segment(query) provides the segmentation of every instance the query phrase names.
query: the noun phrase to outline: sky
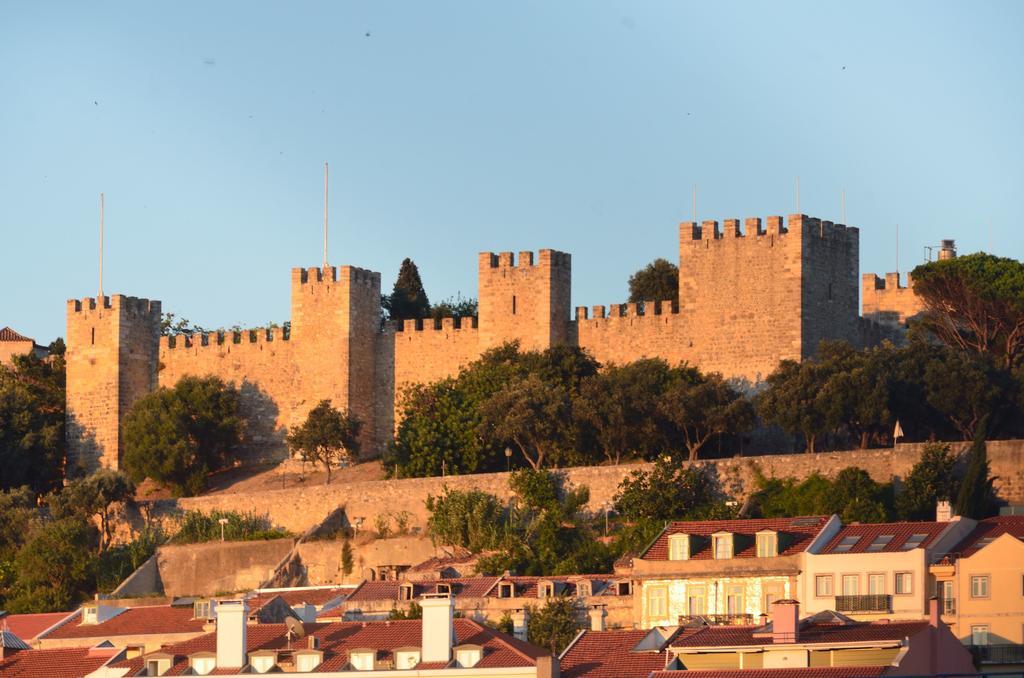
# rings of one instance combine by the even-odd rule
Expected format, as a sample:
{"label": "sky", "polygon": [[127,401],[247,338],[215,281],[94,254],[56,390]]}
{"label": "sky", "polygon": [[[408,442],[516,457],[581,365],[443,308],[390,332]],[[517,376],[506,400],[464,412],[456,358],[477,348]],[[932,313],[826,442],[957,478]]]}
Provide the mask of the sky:
{"label": "sky", "polygon": [[961,253],[983,250],[1024,260],[1024,241],[1015,218],[1024,188],[1024,2],[673,2],[584,0],[489,2],[62,2],[1,0],[0,10],[0,327],[8,325],[44,344],[64,333],[66,299],[97,294],[99,194],[105,193],[104,292],[160,299],[165,309],[202,326],[259,326],[289,318],[290,267],[321,264],[324,161],[330,162],[330,262],[379,270],[387,293],[405,256],[417,262],[430,300],[476,295],[477,252],[554,248],[573,254],[573,306],[624,302],[629,275],[658,256],[678,261],[678,223],[692,218],[695,184],[698,220],[795,213],[798,176],[801,212],[839,222],[844,190],[847,223],[860,228],[861,272],[895,271],[908,271],[942,238],[955,238]]}

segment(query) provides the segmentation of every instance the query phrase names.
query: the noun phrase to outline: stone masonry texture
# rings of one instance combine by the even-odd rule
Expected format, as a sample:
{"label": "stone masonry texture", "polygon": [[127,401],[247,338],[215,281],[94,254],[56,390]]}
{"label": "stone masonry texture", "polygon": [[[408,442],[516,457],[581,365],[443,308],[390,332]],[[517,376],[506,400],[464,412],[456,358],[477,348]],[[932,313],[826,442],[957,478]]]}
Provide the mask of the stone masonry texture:
{"label": "stone masonry texture", "polygon": [[[245,447],[251,458],[281,459],[286,455],[285,436],[322,398],[351,411],[362,421],[363,454],[373,457],[385,449],[395,429],[403,388],[451,376],[488,349],[516,339],[524,349],[541,349],[560,344],[579,345],[603,363],[624,363],[646,357],[660,357],[675,365],[683,361],[756,386],[784,359],[803,359],[813,354],[822,339],[844,339],[856,345],[871,345],[899,330],[858,314],[858,229],[801,215],[723,221],[687,222],[679,225],[679,298],[577,309],[571,317],[571,255],[558,251],[483,253],[478,256],[479,316],[471,318],[382,323],[380,312],[380,274],[351,266],[291,270],[291,331],[287,336],[280,328],[174,337],[159,337],[160,302],[121,296],[68,301],[67,319],[68,355],[68,438],[74,461],[87,470],[101,465],[117,468],[123,451],[118,428],[132,403],[156,386],[172,386],[185,375],[216,375],[240,388],[244,413],[250,417]],[[912,303],[885,290],[864,299],[874,318],[906,314]]]}

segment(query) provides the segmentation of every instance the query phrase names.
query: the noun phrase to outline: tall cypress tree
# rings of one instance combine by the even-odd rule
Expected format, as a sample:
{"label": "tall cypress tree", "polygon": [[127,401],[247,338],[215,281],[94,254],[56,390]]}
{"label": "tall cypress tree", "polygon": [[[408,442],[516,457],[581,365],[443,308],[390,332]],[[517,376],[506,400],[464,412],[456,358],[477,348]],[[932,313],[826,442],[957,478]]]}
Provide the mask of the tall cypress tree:
{"label": "tall cypress tree", "polygon": [[992,506],[993,490],[993,479],[989,475],[989,467],[985,440],[987,428],[987,417],[984,417],[978,427],[972,445],[969,462],[957,498],[957,513],[962,516],[975,519],[987,517]]}
{"label": "tall cypress tree", "polygon": [[386,308],[391,318],[398,320],[426,318],[430,315],[430,305],[421,280],[416,264],[409,258],[405,258],[401,265],[400,270],[391,295],[387,299]]}

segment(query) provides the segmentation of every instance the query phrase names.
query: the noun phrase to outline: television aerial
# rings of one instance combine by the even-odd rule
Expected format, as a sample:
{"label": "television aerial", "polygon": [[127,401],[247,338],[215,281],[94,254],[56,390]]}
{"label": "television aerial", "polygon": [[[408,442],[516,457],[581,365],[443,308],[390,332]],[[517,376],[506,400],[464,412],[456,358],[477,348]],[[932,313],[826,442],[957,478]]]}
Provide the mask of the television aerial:
{"label": "television aerial", "polygon": [[287,633],[289,649],[292,638],[301,638],[305,636],[305,629],[303,623],[298,619],[291,616],[285,617],[285,624],[287,628]]}

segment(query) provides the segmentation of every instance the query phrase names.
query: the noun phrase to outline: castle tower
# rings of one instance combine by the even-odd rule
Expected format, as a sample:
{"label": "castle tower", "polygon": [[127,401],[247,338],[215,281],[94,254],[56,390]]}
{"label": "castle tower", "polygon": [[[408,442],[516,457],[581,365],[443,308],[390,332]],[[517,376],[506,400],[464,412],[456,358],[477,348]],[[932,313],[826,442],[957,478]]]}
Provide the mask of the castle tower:
{"label": "castle tower", "polygon": [[301,369],[302,393],[316,394],[316,398],[295,405],[297,420],[292,425],[300,423],[320,399],[330,399],[337,409],[347,408],[362,422],[361,441],[365,453],[377,452],[374,396],[376,340],[381,328],[380,294],[380,273],[350,266],[322,268],[292,269],[292,318],[291,336],[296,364]]}
{"label": "castle tower", "polygon": [[542,249],[536,262],[532,251],[520,252],[517,263],[511,252],[493,253],[480,253],[478,260],[478,278],[480,350],[486,350],[509,341],[518,340],[523,350],[539,350],[569,341],[569,326],[571,294],[571,255],[553,250]]}
{"label": "castle tower", "polygon": [[119,468],[123,447],[119,426],[132,405],[156,386],[161,312],[161,302],[120,295],[69,301],[67,307],[66,391],[67,412],[66,431],[70,468],[79,467],[88,473],[100,467]]}
{"label": "castle tower", "polygon": [[680,261],[679,308],[697,364],[707,371],[719,371],[756,382],[765,378],[784,359],[803,359],[813,354],[822,339],[844,339],[856,344],[859,340],[857,321],[858,229],[800,215],[790,215],[784,223],[782,216],[768,217],[766,228],[758,217],[745,220],[742,230],[738,219],[725,220],[720,230],[718,221],[686,222],[680,225]]}

